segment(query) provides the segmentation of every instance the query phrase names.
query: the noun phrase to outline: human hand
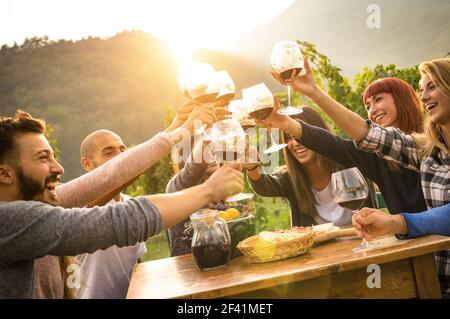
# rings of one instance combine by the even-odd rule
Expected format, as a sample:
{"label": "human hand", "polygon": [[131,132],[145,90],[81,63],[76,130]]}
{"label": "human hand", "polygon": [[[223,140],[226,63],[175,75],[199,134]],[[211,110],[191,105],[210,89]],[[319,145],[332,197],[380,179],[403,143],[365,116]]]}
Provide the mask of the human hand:
{"label": "human hand", "polygon": [[209,179],[205,181],[204,185],[207,189],[212,191],[212,196],[211,201],[218,201],[223,200],[232,195],[239,193],[243,191],[244,183],[244,176],[242,172],[236,170],[229,166],[223,166],[214,172]]}
{"label": "human hand", "polygon": [[195,125],[195,121],[201,121],[201,125],[211,126],[217,119],[216,114],[216,109],[214,103],[206,103],[208,104],[203,104],[195,106],[192,111],[189,115],[187,119],[181,127],[186,129],[192,134],[194,134]]}
{"label": "human hand", "polygon": [[[371,240],[378,237],[389,235],[393,235],[402,233],[402,229],[403,227],[402,222],[403,218],[400,216],[387,214],[379,210],[367,207],[361,209],[358,213],[352,216],[352,223],[356,230],[358,236],[367,240]],[[398,217],[402,218],[399,221]]]}
{"label": "human hand", "polygon": [[280,105],[278,97],[274,95],[274,107],[272,113],[264,120],[258,122],[268,128],[278,128],[287,133],[291,135],[296,137],[300,137],[301,133],[301,124],[289,116],[280,114],[277,112],[280,107]]}
{"label": "human hand", "polygon": [[176,129],[183,125],[189,117],[192,112],[194,108],[200,105],[199,103],[193,100],[188,100],[179,107],[176,113],[172,122],[166,130],[168,132]]}
{"label": "human hand", "polygon": [[299,74],[294,70],[291,75],[291,77],[289,81],[284,80],[281,75],[276,72],[272,69],[271,73],[274,78],[282,84],[286,85],[290,85],[294,90],[303,94],[310,97],[315,93],[318,88],[317,83],[315,79],[311,68],[308,60],[305,56],[304,63],[304,72]]}

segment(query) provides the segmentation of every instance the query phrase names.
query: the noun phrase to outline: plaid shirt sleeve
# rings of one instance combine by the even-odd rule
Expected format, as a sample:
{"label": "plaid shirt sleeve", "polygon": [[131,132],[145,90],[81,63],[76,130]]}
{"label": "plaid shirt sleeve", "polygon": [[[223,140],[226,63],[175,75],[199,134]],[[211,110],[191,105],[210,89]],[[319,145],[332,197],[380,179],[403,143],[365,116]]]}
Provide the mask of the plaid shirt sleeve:
{"label": "plaid shirt sleeve", "polygon": [[355,145],[358,149],[377,154],[380,157],[385,159],[394,161],[407,168],[417,171],[420,169],[421,160],[418,155],[417,146],[412,136],[404,134],[401,130],[391,127],[386,128],[372,123],[368,120],[369,131],[366,137],[362,141],[356,142],[355,140]]}

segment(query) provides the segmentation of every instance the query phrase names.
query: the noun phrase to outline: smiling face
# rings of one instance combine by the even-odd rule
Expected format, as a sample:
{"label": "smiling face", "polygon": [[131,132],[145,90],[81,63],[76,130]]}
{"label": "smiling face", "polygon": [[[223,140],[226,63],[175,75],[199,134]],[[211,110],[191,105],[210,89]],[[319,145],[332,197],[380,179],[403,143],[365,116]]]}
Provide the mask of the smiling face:
{"label": "smiling face", "polygon": [[45,202],[51,204],[55,204],[57,200],[55,189],[60,182],[60,178],[64,171],[63,167],[55,160],[53,151],[44,135],[36,133],[25,133],[18,135],[15,139],[15,144],[17,148],[16,153],[17,162],[15,164],[15,184],[17,188],[18,199],[23,200],[33,200]]}
{"label": "smiling face", "polygon": [[313,151],[305,147],[301,144],[297,142],[294,138],[288,136],[286,139],[287,146],[290,152],[293,156],[300,164],[304,165],[312,163],[317,160],[316,159],[316,153]]}
{"label": "smiling face", "polygon": [[374,123],[384,127],[399,127],[398,118],[398,113],[393,96],[389,93],[382,92],[366,98],[365,103],[365,107],[368,114],[369,119]]}
{"label": "smiling face", "polygon": [[431,121],[438,124],[443,125],[450,125],[450,96],[446,95],[442,86],[437,85],[427,74],[423,74],[419,87],[420,87],[420,97],[423,104],[424,108],[428,114]]}
{"label": "smiling face", "polygon": [[112,132],[105,132],[97,135],[93,136],[89,142],[89,150],[82,161],[84,168],[88,171],[92,170],[102,165],[113,158],[122,153],[127,149],[123,142],[121,138],[116,134]]}

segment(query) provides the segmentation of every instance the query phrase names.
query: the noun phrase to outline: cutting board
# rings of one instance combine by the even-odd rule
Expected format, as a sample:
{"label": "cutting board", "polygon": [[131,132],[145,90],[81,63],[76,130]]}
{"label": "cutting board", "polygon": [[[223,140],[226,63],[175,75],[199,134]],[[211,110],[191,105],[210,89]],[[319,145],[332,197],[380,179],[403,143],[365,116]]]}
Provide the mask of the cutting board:
{"label": "cutting board", "polygon": [[356,231],[354,227],[348,228],[344,228],[342,229],[338,227],[334,227],[332,230],[320,233],[315,236],[313,240],[315,244],[342,237],[347,237],[356,236]]}

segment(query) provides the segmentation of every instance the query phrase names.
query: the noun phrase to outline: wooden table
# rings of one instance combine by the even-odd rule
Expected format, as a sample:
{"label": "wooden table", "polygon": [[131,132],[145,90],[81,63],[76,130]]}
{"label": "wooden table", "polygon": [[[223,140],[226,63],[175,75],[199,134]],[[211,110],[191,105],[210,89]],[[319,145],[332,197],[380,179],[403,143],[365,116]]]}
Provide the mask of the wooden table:
{"label": "wooden table", "polygon": [[[440,298],[440,292],[433,252],[450,248],[450,237],[437,236],[433,235],[410,240],[401,245],[364,252],[352,252],[352,249],[360,244],[360,239],[353,238],[331,241],[312,248],[308,254],[297,257],[269,263],[251,264],[244,256],[232,259],[225,268],[204,272],[198,271],[190,255],[163,259],[139,264],[133,273],[127,298],[299,298]],[[381,270],[381,288],[369,288],[367,284],[368,277],[372,274],[366,270],[370,264],[378,264]]]}

